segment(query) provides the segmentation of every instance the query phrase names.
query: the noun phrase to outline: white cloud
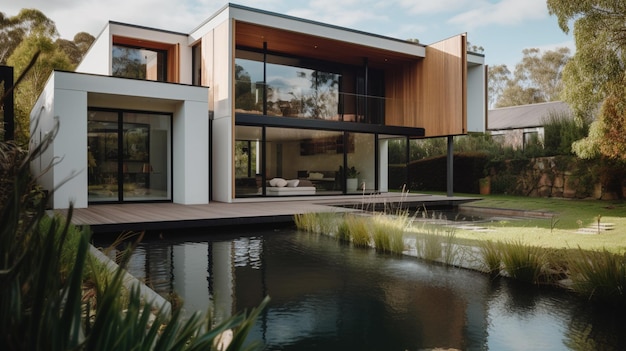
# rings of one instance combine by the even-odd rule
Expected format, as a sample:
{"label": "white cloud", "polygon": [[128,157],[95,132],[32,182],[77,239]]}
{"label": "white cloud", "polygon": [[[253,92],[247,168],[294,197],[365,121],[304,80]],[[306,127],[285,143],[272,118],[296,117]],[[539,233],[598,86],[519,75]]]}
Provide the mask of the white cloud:
{"label": "white cloud", "polygon": [[526,0],[522,1],[516,0],[503,0],[495,3],[482,2],[477,6],[467,11],[461,13],[451,18],[448,23],[456,24],[463,28],[471,29],[491,25],[518,25],[528,20],[533,20],[542,19],[548,17],[548,13],[545,0]]}
{"label": "white cloud", "polygon": [[382,22],[387,21],[388,17],[382,12],[373,10],[373,8],[381,6],[375,1],[343,0],[317,0],[313,1],[309,1],[307,5],[300,6],[288,12],[289,15],[316,21],[326,23],[352,28],[362,25],[370,21]]}
{"label": "white cloud", "polygon": [[447,13],[453,13],[463,9],[475,7],[475,5],[483,2],[483,0],[398,0],[397,3],[403,8],[407,9],[409,13],[421,15],[424,14]]}

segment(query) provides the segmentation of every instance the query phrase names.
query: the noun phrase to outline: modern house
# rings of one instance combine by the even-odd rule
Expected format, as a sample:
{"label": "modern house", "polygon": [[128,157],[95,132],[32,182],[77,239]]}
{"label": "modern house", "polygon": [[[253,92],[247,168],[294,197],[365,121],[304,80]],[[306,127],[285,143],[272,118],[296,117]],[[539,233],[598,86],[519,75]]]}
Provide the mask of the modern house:
{"label": "modern house", "polygon": [[523,149],[535,139],[540,140],[544,140],[544,126],[551,116],[569,118],[574,117],[570,108],[565,102],[558,101],[532,104],[506,107],[488,110],[488,120],[487,129],[493,138],[499,141],[502,145],[509,146],[518,149]]}
{"label": "modern house", "polygon": [[[54,194],[52,208],[67,208],[71,200],[78,209],[92,204],[146,201],[169,201],[182,204],[205,204],[211,201],[232,202],[242,198],[276,196],[342,194],[387,191],[387,147],[389,140],[459,135],[486,130],[486,71],[483,54],[467,53],[465,33],[428,46],[232,4],[228,4],[190,33],[180,33],[109,21],[74,72],[54,71],[31,114],[33,143],[38,143],[59,121],[59,131],[50,149],[31,167],[45,189],[52,189],[65,182]],[[60,160],[49,170],[49,163]]]}

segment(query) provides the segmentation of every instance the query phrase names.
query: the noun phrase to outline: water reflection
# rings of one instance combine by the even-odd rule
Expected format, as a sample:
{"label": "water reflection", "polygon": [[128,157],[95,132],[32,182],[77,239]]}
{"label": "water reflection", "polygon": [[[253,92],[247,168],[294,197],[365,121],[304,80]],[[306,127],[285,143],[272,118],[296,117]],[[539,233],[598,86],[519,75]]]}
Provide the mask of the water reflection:
{"label": "water reflection", "polygon": [[176,241],[149,239],[140,245],[131,262],[130,273],[147,280],[158,293],[166,295],[176,291],[184,300],[188,311],[214,309],[220,319],[239,311],[257,306],[267,294],[273,299],[253,330],[251,337],[263,340],[267,350],[417,350],[437,348],[451,348],[466,350],[626,350],[623,330],[626,320],[622,311],[599,309],[561,291],[518,284],[505,280],[492,281],[487,276],[474,272],[428,264],[416,259],[381,255],[369,250],[351,248],[326,237],[285,230],[218,236],[213,233],[205,240],[179,235]]}

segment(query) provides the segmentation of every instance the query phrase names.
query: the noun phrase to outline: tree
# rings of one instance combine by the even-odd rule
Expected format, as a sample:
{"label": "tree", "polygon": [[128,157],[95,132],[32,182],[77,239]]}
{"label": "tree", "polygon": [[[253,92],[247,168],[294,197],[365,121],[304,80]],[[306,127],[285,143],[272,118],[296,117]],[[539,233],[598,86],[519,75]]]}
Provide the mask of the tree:
{"label": "tree", "polygon": [[20,75],[28,65],[32,57],[38,52],[40,53],[38,60],[15,91],[15,134],[16,140],[19,144],[24,145],[28,142],[29,136],[29,114],[53,69],[70,70],[74,67],[67,56],[56,44],[51,38],[44,35],[36,34],[32,34],[25,38],[13,52],[7,61],[9,65],[14,66],[16,75]]}
{"label": "tree", "polygon": [[491,108],[502,94],[507,85],[511,79],[510,77],[511,73],[506,65],[502,64],[489,67],[488,72],[488,103]]}
{"label": "tree", "polygon": [[14,66],[17,77],[24,71],[34,56],[39,52],[39,56],[33,67],[28,72],[19,86],[15,91],[15,136],[18,143],[23,145],[29,141],[29,114],[37,98],[40,94],[50,74],[54,69],[67,70],[73,70],[96,38],[85,32],[76,33],[73,41],[59,39],[55,23],[37,9],[22,9],[17,16],[9,17],[0,11],[0,64]]}
{"label": "tree", "polygon": [[564,0],[547,0],[549,12],[557,16],[559,25],[564,32],[568,33],[572,21],[576,48],[576,53],[566,66],[563,74],[564,88],[563,100],[568,102],[579,118],[587,118],[596,112],[598,104],[602,103],[602,107],[598,113],[597,120],[592,123],[588,137],[574,144],[574,149],[579,157],[589,158],[601,155],[615,159],[626,160],[626,155],[623,137],[626,133],[625,121],[626,111],[626,92],[623,87],[626,80],[626,8],[622,1],[598,0],[583,0],[575,2]]}
{"label": "tree", "polygon": [[35,9],[23,9],[15,16],[9,17],[0,11],[0,64],[5,64],[13,52],[26,37],[33,33],[38,33],[50,37],[54,37],[58,35],[54,22],[48,18],[40,11]]}
{"label": "tree", "polygon": [[56,45],[67,55],[71,62],[74,66],[78,65],[89,48],[95,39],[91,34],[84,32],[79,32],[74,36],[74,40],[72,41],[60,38],[56,40]]}
{"label": "tree", "polygon": [[506,86],[503,90],[496,103],[497,107],[518,105],[560,100],[560,96],[562,88],[562,80],[563,70],[570,57],[570,52],[569,48],[564,47],[546,51],[542,55],[540,50],[536,48],[524,49],[522,61],[516,65],[513,78],[508,80]]}

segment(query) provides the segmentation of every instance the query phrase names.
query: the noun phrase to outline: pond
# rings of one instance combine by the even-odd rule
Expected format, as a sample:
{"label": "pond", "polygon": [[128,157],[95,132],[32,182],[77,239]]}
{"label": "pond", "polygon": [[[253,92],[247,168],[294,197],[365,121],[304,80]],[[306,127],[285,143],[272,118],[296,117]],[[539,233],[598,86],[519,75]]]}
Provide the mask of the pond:
{"label": "pond", "polygon": [[467,350],[626,350],[626,337],[623,332],[626,321],[625,312],[606,307],[596,306],[560,290],[525,285],[504,279],[493,280],[481,273],[433,264],[414,258],[379,254],[369,249],[354,248],[325,236],[281,228],[215,234],[215,229],[207,229],[205,233],[167,233],[147,237],[137,248],[130,263],[130,272],[164,296],[175,292],[184,300],[187,311],[206,311],[211,305],[218,318],[224,318],[236,312],[257,306],[266,295],[271,296],[271,302],[257,322],[250,337],[264,342],[266,350],[425,350],[437,348]]}

